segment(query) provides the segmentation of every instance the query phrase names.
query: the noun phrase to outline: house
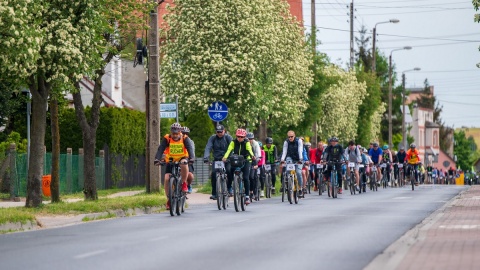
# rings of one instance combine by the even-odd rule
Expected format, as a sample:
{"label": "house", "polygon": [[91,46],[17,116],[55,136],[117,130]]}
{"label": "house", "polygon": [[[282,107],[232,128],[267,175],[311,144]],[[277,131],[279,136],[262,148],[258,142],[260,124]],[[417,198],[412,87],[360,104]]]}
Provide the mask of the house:
{"label": "house", "polygon": [[[412,120],[409,124],[410,128],[409,135],[413,137],[418,150],[419,150],[422,163],[445,170],[451,167],[456,168],[455,162],[450,155],[440,149],[440,126],[433,121],[433,117],[434,109],[422,108],[413,103]],[[431,93],[433,93],[433,85],[432,88]]]}

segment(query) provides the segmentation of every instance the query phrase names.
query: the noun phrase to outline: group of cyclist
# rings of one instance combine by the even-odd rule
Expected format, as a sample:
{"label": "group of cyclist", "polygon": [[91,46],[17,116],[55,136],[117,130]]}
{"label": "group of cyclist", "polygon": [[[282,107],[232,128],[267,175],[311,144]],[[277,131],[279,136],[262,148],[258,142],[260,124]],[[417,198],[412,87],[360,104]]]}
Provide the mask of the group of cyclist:
{"label": "group of cyclist", "polygon": [[[328,140],[328,144],[319,141],[316,148],[312,148],[310,143],[304,141],[303,137],[297,137],[293,130],[287,131],[287,137],[283,143],[282,153],[278,156],[278,150],[271,137],[267,137],[264,145],[255,139],[254,134],[242,128],[237,129],[235,133],[235,139],[227,133],[223,125],[218,124],[215,128],[216,133],[209,138],[204,151],[203,158],[204,162],[213,165],[215,161],[224,161],[227,174],[227,189],[232,195],[233,170],[227,160],[232,155],[242,156],[244,161],[241,171],[242,171],[245,190],[245,204],[250,204],[255,185],[256,177],[259,177],[261,185],[261,196],[264,197],[265,173],[265,165],[270,163],[272,182],[271,192],[275,194],[276,172],[276,165],[281,164],[290,163],[295,164],[295,172],[298,183],[301,188],[298,193],[301,198],[305,192],[308,179],[313,179],[314,191],[318,190],[321,181],[328,181],[333,167],[337,168],[337,179],[342,179],[350,174],[350,170],[354,170],[354,188],[359,189],[361,179],[360,174],[370,176],[372,172],[371,167],[382,165],[382,169],[377,171],[377,184],[382,178],[382,173],[386,173],[388,183],[396,184],[390,176],[393,169],[395,179],[399,179],[398,164],[408,164],[406,174],[412,169],[415,171],[415,179],[418,184],[418,167],[420,163],[420,156],[415,144],[411,144],[407,152],[402,146],[395,156],[385,144],[381,149],[376,142],[371,143],[368,149],[351,141],[345,149],[338,143],[338,138],[333,137]],[[171,162],[179,162],[181,170],[182,191],[191,193],[191,183],[193,179],[193,163],[195,156],[195,144],[189,137],[190,131],[188,127],[183,127],[178,123],[173,123],[170,128],[170,133],[164,136],[158,148],[155,158],[155,165],[166,164],[165,185],[165,191],[168,195],[168,183],[171,172]],[[210,198],[216,201],[217,197],[215,169],[213,166],[211,172],[212,194]],[[325,168],[320,174],[316,169],[318,164],[326,164]],[[338,194],[342,193],[342,181],[338,181]],[[211,154],[214,162],[209,159]],[[349,162],[352,166],[346,166]],[[281,182],[283,190],[283,178]]]}

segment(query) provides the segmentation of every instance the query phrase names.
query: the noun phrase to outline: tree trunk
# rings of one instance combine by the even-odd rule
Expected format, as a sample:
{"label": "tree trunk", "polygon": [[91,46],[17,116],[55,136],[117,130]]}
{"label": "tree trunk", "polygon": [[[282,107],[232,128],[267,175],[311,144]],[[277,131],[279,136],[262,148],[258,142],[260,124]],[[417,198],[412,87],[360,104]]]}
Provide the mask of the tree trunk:
{"label": "tree trunk", "polygon": [[[77,119],[82,130],[84,154],[84,190],[85,200],[97,200],[98,198],[96,185],[95,162],[95,156],[96,134],[100,119],[100,106],[103,101],[101,93],[102,85],[102,78],[105,72],[103,67],[102,69],[96,71],[96,76],[93,95],[90,119],[87,119],[84,110],[83,103],[81,97],[79,81],[75,85],[77,92],[73,94],[74,103]],[[113,58],[113,54],[108,54],[104,61],[107,63]]]}
{"label": "tree trunk", "polygon": [[31,141],[28,173],[26,207],[37,207],[41,205],[42,201],[42,189],[41,191],[44,160],[44,146],[46,126],[46,119],[47,101],[50,89],[50,85],[40,76],[32,76],[29,80],[29,86],[32,97],[32,116]]}
{"label": "tree trunk", "polygon": [[265,140],[267,136],[267,121],[261,118],[258,133],[258,141],[262,142],[264,145]]}
{"label": "tree trunk", "polygon": [[60,151],[60,142],[58,110],[58,100],[54,98],[51,98],[50,101],[51,125],[52,141],[52,162],[51,181],[50,185],[51,193],[51,203],[60,202],[60,193],[59,186],[60,178],[59,173]]}

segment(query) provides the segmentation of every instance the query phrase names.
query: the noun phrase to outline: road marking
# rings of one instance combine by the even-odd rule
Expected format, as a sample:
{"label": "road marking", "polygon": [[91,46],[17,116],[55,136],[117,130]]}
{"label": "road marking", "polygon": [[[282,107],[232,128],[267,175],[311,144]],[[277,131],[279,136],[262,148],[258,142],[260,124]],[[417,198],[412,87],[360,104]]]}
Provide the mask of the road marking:
{"label": "road marking", "polygon": [[475,229],[479,228],[480,230],[480,225],[440,225],[439,228],[446,229]]}
{"label": "road marking", "polygon": [[151,242],[156,241],[163,240],[168,238],[168,236],[161,236],[163,237],[159,237],[148,240]]}
{"label": "road marking", "polygon": [[410,199],[413,197],[394,197],[396,198],[392,198],[395,199]]}
{"label": "road marking", "polygon": [[73,257],[76,259],[82,259],[90,257],[101,254],[101,253],[105,253],[107,251],[105,250],[98,250],[96,251],[90,252],[82,254],[75,256]]}

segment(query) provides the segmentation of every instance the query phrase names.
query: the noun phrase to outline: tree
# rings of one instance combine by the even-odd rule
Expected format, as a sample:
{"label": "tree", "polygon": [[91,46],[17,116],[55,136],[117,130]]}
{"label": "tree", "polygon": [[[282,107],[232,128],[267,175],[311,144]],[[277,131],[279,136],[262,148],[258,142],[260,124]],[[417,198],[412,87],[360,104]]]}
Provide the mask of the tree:
{"label": "tree", "polygon": [[358,82],[354,72],[347,72],[335,66],[332,65],[325,68],[324,73],[329,77],[338,78],[338,81],[330,86],[322,96],[321,102],[317,105],[322,115],[320,119],[321,136],[325,138],[333,136],[337,137],[342,141],[346,141],[354,139],[357,135],[359,108],[367,93],[365,82]]}
{"label": "tree", "polygon": [[71,79],[78,80],[88,70],[92,47],[95,37],[91,31],[98,22],[98,7],[102,6],[101,1],[87,0],[80,0],[69,3],[62,1],[19,0],[4,2],[0,6],[0,34],[2,38],[0,49],[0,57],[2,64],[0,68],[0,75],[13,84],[18,83],[23,83],[27,85],[32,95],[32,113],[31,144],[28,173],[26,207],[36,207],[42,204],[41,183],[44,158],[44,144],[47,101],[52,89],[60,89],[71,85]]}
{"label": "tree", "polygon": [[355,54],[356,58],[356,62],[357,70],[361,70],[365,72],[367,72],[371,71],[372,67],[372,62],[373,58],[372,56],[371,49],[367,47],[370,42],[371,37],[370,36],[366,37],[367,33],[367,29],[366,29],[365,25],[362,25],[360,31],[359,29],[360,37],[355,37],[355,41],[357,44],[358,50]]}
{"label": "tree", "polygon": [[462,130],[459,131],[454,133],[455,144],[454,149],[454,155],[456,155],[457,159],[456,164],[457,162],[457,167],[462,169],[465,170],[470,169],[470,168],[473,164],[474,160],[473,159],[474,155],[473,155],[475,151],[472,150],[472,141],[475,146],[474,140],[470,141],[466,138],[465,132]]}
{"label": "tree", "polygon": [[[366,145],[374,140],[378,140],[378,137],[376,133],[379,128],[379,123],[377,127],[374,124],[374,118],[376,115],[377,111],[381,105],[381,88],[379,83],[376,77],[369,71],[358,71],[356,75],[358,82],[364,82],[366,86],[366,97],[362,101],[359,107],[358,122],[357,120],[358,126],[357,131],[356,142],[362,145]],[[383,114],[383,110],[381,113]],[[374,131],[372,134],[372,130]]]}
{"label": "tree", "polygon": [[243,126],[248,122],[249,126],[253,126],[261,119],[268,120],[270,125],[289,125],[300,121],[306,108],[307,94],[312,82],[312,73],[308,69],[311,59],[302,34],[302,30],[290,13],[286,2],[277,0],[223,1],[177,0],[166,16],[166,41],[162,46],[164,58],[162,62],[161,75],[163,89],[167,95],[179,94],[179,100],[187,110],[186,113],[206,110],[209,104],[217,100],[225,102],[229,107],[229,120],[235,126]]}
{"label": "tree", "polygon": [[95,83],[93,91],[92,106],[88,117],[85,112],[80,92],[80,88],[79,81],[75,82],[75,90],[73,94],[74,103],[77,119],[80,124],[82,131],[84,154],[84,194],[86,200],[94,200],[98,199],[96,186],[95,163],[95,157],[96,133],[100,120],[100,106],[103,101],[102,94],[102,78],[105,73],[105,68],[128,44],[133,42],[137,31],[146,28],[146,23],[142,18],[142,14],[154,7],[146,4],[141,1],[133,0],[121,1],[120,5],[114,0],[105,0],[104,6],[99,7],[100,17],[92,31],[96,36],[96,43],[92,44],[93,49],[92,53],[95,57],[90,60],[89,64],[92,68],[88,73]]}

